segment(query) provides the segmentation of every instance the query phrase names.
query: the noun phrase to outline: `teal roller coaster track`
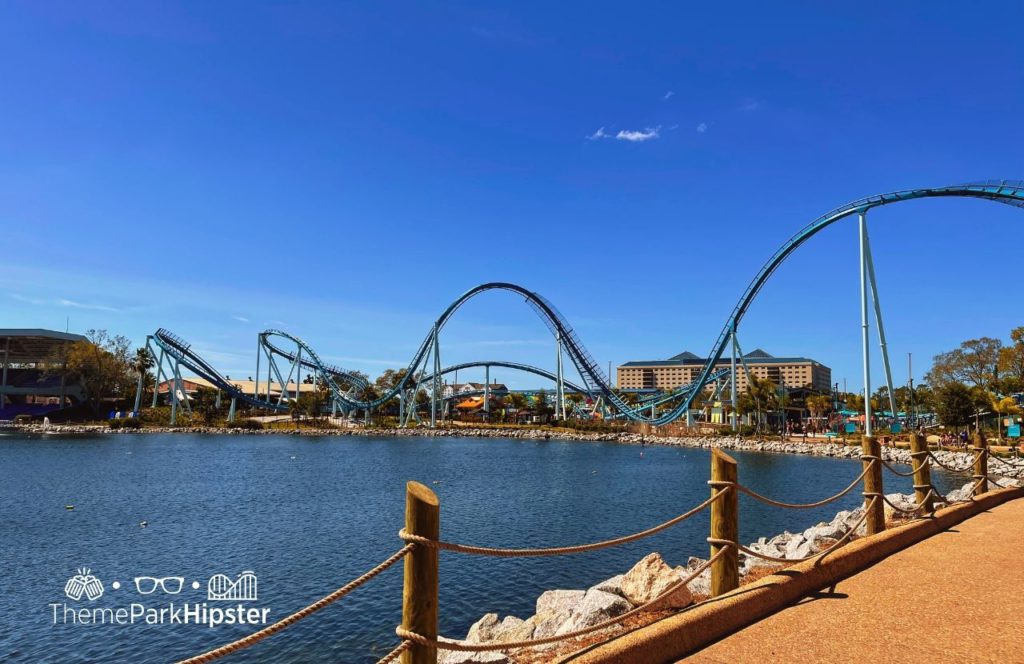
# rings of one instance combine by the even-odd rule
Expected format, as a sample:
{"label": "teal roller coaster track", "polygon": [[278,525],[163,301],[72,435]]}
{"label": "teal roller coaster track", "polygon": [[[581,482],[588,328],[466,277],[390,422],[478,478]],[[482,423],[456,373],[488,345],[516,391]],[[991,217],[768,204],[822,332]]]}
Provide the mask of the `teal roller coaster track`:
{"label": "teal roller coaster track", "polygon": [[[781,246],[758,271],[741,296],[710,351],[697,379],[691,384],[642,404],[629,404],[613,389],[611,381],[585,346],[567,319],[544,297],[521,286],[503,281],[480,284],[458,297],[436,319],[396,385],[371,398],[363,398],[368,384],[360,374],[325,363],[307,343],[295,336],[277,329],[260,332],[257,351],[257,387],[251,392],[242,391],[194,351],[183,339],[162,328],[149,338],[159,356],[157,376],[181,382],[180,366],[185,366],[232,398],[232,418],[236,401],[279,412],[288,408],[285,393],[289,384],[299,385],[302,369],[312,372],[329,390],[335,406],[348,411],[370,411],[398,397],[402,403],[403,421],[408,422],[419,390],[426,390],[430,398],[433,425],[439,400],[441,376],[462,367],[489,366],[512,368],[554,380],[564,414],[564,388],[604,401],[617,417],[658,425],[674,421],[688,412],[698,394],[707,386],[735,380],[736,331],[745,314],[766,282],[789,256],[814,235],[848,216],[859,215],[862,229],[862,261],[866,250],[866,213],[873,208],[916,199],[944,197],[978,198],[1024,208],[1024,181],[993,181],[934,188],[913,189],[863,198],[830,211],[806,225]],[[555,373],[529,366],[495,360],[441,367],[439,333],[460,307],[479,294],[498,289],[521,297],[540,317],[557,341],[559,365]],[[563,353],[569,358],[581,379],[579,384],[565,382],[561,364]],[[733,369],[724,371],[715,368],[731,345],[733,349]],[[866,288],[862,262],[862,300],[866,341]],[[260,357],[267,361],[267,378],[260,391]],[[275,377],[282,388],[276,399],[272,398],[269,382]],[[180,399],[177,390],[172,390],[173,413]],[[880,310],[875,295],[876,313],[881,331]],[[867,264],[873,286],[873,266]],[[653,405],[669,405],[659,412]],[[865,384],[868,373],[865,347]],[[281,363],[288,367],[287,375],[280,368]],[[163,372],[165,359],[170,368]]]}

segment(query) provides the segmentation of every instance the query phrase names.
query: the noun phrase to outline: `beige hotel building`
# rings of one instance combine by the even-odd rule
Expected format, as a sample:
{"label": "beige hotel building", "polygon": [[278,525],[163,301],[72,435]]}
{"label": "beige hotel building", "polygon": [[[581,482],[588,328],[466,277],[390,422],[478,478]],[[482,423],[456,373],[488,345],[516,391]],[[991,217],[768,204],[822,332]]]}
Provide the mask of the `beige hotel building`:
{"label": "beige hotel building", "polygon": [[[755,377],[767,379],[775,384],[783,384],[790,389],[807,387],[818,392],[829,392],[832,388],[830,368],[814,360],[801,357],[774,357],[762,350],[758,349],[743,356],[743,360],[737,359],[737,386],[739,394],[746,391],[748,382],[744,363]],[[617,387],[621,389],[653,389],[669,391],[697,380],[706,360],[690,352],[683,352],[667,360],[637,361],[627,362],[617,368]],[[716,370],[730,368],[730,357],[723,357],[716,366]]]}

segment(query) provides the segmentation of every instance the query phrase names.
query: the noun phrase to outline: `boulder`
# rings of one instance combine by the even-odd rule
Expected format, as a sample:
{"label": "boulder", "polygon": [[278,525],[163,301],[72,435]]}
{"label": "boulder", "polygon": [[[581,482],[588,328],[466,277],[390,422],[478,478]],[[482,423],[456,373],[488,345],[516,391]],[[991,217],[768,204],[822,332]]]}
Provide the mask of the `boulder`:
{"label": "boulder", "polygon": [[[687,588],[690,590],[691,594],[697,594],[710,596],[711,592],[711,571],[709,567],[687,584]],[[675,569],[681,576],[686,577],[693,573],[694,568],[680,566]]]}
{"label": "boulder", "polygon": [[786,558],[793,559],[801,557],[800,552],[807,550],[808,546],[808,541],[801,533],[790,538],[785,547],[784,552]]}
{"label": "boulder", "polygon": [[538,598],[536,604],[536,613],[532,619],[535,625],[533,637],[540,638],[555,635],[566,622],[571,619],[575,607],[582,601],[587,591],[579,590],[551,590],[543,593]]}
{"label": "boulder", "polygon": [[834,521],[830,523],[822,522],[815,526],[806,530],[803,535],[809,540],[814,541],[824,538],[837,540],[847,533],[849,528],[838,522]]}
{"label": "boulder", "polygon": [[615,594],[595,589],[589,589],[583,599],[576,607],[570,619],[563,624],[556,633],[563,634],[595,625],[604,621],[621,615],[632,609],[633,605],[623,597]]}
{"label": "boulder", "polygon": [[492,636],[492,641],[507,642],[527,640],[532,638],[535,627],[535,623],[529,620],[524,620],[515,616],[509,615],[504,618],[499,625],[495,627]]}
{"label": "boulder", "polygon": [[[621,583],[623,595],[633,606],[639,606],[654,599],[663,593],[670,587],[685,578],[686,574],[668,566],[656,551],[644,557],[625,574]],[[692,594],[686,586],[682,586],[650,609],[659,609],[683,608],[693,603]]]}
{"label": "boulder", "polygon": [[624,574],[619,574],[597,584],[590,589],[593,590],[597,590],[617,595],[624,598],[621,585]]}
{"label": "boulder", "polygon": [[885,496],[889,502],[884,503],[883,507],[885,518],[890,520],[892,519],[909,518],[913,514],[906,513],[892,507],[891,503],[902,509],[912,509],[917,505],[912,494],[909,495],[897,493],[893,493]]}
{"label": "boulder", "polygon": [[487,613],[480,619],[470,627],[465,640],[470,643],[484,643],[494,640],[494,634],[496,629],[500,624],[497,613]]}
{"label": "boulder", "polygon": [[438,650],[438,664],[509,664],[511,661],[508,656],[496,651],[486,652],[465,652],[445,650]]}

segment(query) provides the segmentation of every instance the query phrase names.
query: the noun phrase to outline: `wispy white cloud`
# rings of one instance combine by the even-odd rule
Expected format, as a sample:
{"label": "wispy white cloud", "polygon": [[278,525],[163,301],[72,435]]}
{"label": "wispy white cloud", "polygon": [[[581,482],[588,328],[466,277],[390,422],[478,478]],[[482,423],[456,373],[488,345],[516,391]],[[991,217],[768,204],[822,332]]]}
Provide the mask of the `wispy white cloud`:
{"label": "wispy white cloud", "polygon": [[699,133],[704,133],[708,130],[708,126],[706,122],[702,122],[697,125],[696,130]]}
{"label": "wispy white cloud", "polygon": [[762,103],[760,100],[749,98],[743,100],[738,109],[739,111],[746,112],[752,112],[757,110],[761,107]]}
{"label": "wispy white cloud", "polygon": [[631,142],[643,142],[658,138],[660,134],[661,125],[657,127],[649,127],[643,130],[620,130],[615,137],[618,140],[623,140]]}
{"label": "wispy white cloud", "polygon": [[250,319],[247,318],[242,316],[234,315],[230,317],[237,321],[244,323],[249,323]]}
{"label": "wispy white cloud", "polygon": [[664,100],[668,100],[676,94],[674,92],[670,90],[671,91],[667,91],[663,97]]}
{"label": "wispy white cloud", "polygon": [[113,312],[119,312],[120,309],[103,304],[78,302],[64,298],[57,298],[52,300],[26,297],[16,293],[9,293],[10,297],[16,300],[26,303],[41,306],[54,306],[90,310]]}
{"label": "wispy white cloud", "polygon": [[604,139],[609,139],[622,140],[632,142],[643,142],[660,137],[661,125],[654,127],[648,127],[642,130],[621,130],[616,133],[608,133],[603,126],[591,134],[587,136],[588,140],[592,141]]}

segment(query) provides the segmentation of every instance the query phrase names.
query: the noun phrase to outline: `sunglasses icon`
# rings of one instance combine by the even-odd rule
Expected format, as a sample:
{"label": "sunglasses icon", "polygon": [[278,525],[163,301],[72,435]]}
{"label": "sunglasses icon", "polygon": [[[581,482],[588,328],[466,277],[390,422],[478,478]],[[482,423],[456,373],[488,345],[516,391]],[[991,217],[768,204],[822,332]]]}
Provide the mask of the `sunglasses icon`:
{"label": "sunglasses icon", "polygon": [[184,578],[179,576],[172,576],[159,578],[147,576],[134,577],[134,581],[137,591],[141,594],[146,595],[154,593],[158,586],[165,594],[179,594],[183,588]]}

